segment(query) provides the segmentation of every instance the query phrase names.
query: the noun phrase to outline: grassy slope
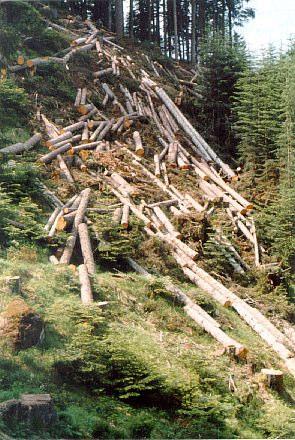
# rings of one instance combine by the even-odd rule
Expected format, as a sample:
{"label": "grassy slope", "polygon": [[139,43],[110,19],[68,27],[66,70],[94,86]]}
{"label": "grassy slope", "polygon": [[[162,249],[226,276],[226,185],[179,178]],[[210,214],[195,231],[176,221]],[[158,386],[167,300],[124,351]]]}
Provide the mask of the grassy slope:
{"label": "grassy slope", "polygon": [[[19,250],[12,247],[1,261],[1,310],[11,299],[5,289],[4,277],[8,275],[20,275],[23,280],[23,296],[42,316],[46,323],[46,337],[42,346],[17,353],[3,346],[0,364],[1,401],[17,396],[24,392],[50,392],[55,399],[60,419],[59,426],[41,436],[56,437],[152,438],[241,437],[252,438],[274,436],[291,438],[294,434],[294,417],[290,400],[294,391],[294,382],[290,377],[286,377],[286,394],[282,396],[267,392],[261,388],[258,375],[250,375],[247,365],[237,363],[222,355],[218,344],[187,318],[181,308],[172,302],[160,285],[153,285],[135,274],[118,276],[112,271],[101,269],[95,280],[95,296],[100,301],[111,301],[102,311],[95,305],[89,310],[81,306],[76,275],[69,269],[50,266],[47,262],[47,251],[24,247]],[[104,343],[101,347],[98,343],[95,359],[101,367],[101,374],[110,369],[109,360],[102,356],[106,346],[113,349],[111,363],[127,368],[121,363],[123,356],[134,360],[132,365],[145,365],[150,379],[161,382],[158,398],[143,392],[139,396],[131,396],[119,381],[111,386],[107,381],[90,385],[74,379],[73,370],[66,376],[57,375],[56,362],[68,358],[73,339],[79,344],[79,335],[86,335],[80,342],[95,345],[88,339],[87,324],[95,322],[98,316],[97,330],[91,335]],[[69,118],[75,90],[88,75],[85,65],[92,61],[86,56],[79,59],[76,69],[65,75],[63,71],[50,67],[39,70],[37,76],[30,78],[25,74],[16,81],[26,89],[32,102],[37,91],[45,114],[52,118],[59,117],[63,108],[65,119]],[[251,348],[251,362],[259,368],[264,365],[280,366],[277,359],[261,340],[232,311],[223,309],[198,291],[183,282],[183,287],[214,316],[218,319],[225,331]],[[11,120],[5,123],[3,140],[7,144],[26,138],[30,129],[39,125],[31,118],[20,123],[20,131],[15,131]],[[8,432],[19,437],[26,434],[23,426],[12,426]],[[233,375],[237,388],[235,394],[228,390],[229,375]],[[131,392],[137,391],[141,381],[131,381]],[[57,187],[61,198],[65,193],[58,181],[52,185]],[[27,155],[27,161],[33,160],[33,156]],[[83,67],[83,74],[76,74]],[[137,373],[135,368],[128,375]]]}

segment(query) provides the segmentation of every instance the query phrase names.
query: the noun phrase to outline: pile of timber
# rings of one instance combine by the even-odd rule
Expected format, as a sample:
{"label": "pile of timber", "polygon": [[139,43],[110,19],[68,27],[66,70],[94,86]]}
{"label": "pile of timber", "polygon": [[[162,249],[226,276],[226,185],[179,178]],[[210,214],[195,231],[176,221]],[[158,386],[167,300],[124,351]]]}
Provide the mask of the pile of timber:
{"label": "pile of timber", "polygon": [[83,258],[83,263],[78,266],[78,271],[81,288],[81,302],[86,305],[93,303],[93,296],[90,278],[95,274],[95,264],[91,244],[90,236],[85,216],[90,196],[90,188],[85,188],[79,195],[75,195],[70,199],[61,207],[55,209],[51,215],[45,227],[45,231],[48,232],[48,237],[53,237],[63,216],[71,209],[71,221],[68,217],[69,225],[72,225],[70,233],[68,237],[60,259],[58,260],[56,256],[51,256],[50,261],[55,264],[70,264],[78,237]]}
{"label": "pile of timber", "polygon": [[[251,216],[253,205],[232,188],[230,182],[237,178],[236,174],[222,161],[179,109],[183,94],[181,90],[174,103],[167,93],[150,76],[145,69],[135,69],[131,56],[123,54],[124,49],[113,42],[111,36],[104,35],[88,20],[81,36],[53,22],[47,24],[73,37],[72,44],[60,56],[30,60],[18,59],[18,65],[8,68],[13,73],[27,68],[34,73],[37,66],[51,62],[59,63],[66,66],[72,56],[81,51],[96,51],[99,69],[93,74],[93,81],[104,95],[102,107],[110,106],[121,113],[119,117],[109,118],[92,103],[86,86],[78,89],[74,105],[79,115],[77,120],[64,127],[57,127],[41,114],[48,137],[46,144],[50,151],[39,159],[42,164],[57,163],[62,176],[73,186],[74,180],[69,168],[74,165],[82,171],[87,171],[87,163],[83,162],[83,152],[90,150],[94,154],[106,151],[112,152],[109,141],[131,127],[139,119],[151,120],[158,131],[159,148],[150,164],[140,132],[134,129],[128,148],[115,140],[116,147],[129,155],[134,166],[133,171],[143,173],[169,199],[151,204],[143,200],[140,206],[133,199],[137,194],[136,188],[120,175],[119,170],[100,177],[120,201],[114,212],[114,219],[128,229],[130,214],[136,215],[141,220],[148,235],[155,237],[167,244],[184,273],[192,282],[205,291],[216,301],[226,307],[231,306],[268,344],[284,361],[289,370],[295,375],[295,359],[288,338],[255,308],[250,306],[195,263],[196,252],[182,240],[181,233],[175,229],[169,217],[175,217],[195,211],[209,214],[207,201],[221,200],[234,228],[239,229],[254,248],[256,265],[260,264],[261,247],[258,243],[254,222]],[[45,227],[46,232],[50,238],[60,229],[70,228],[70,233],[60,259],[52,256],[51,261],[59,264],[70,264],[76,243],[79,238],[84,262],[78,268],[81,287],[81,298],[83,303],[88,304],[92,302],[91,278],[95,268],[87,224],[86,214],[90,193],[89,187],[62,204],[43,184],[43,189],[55,208]],[[227,336],[216,322],[174,285],[167,283],[167,288],[184,305],[186,313],[224,346],[226,350],[238,357],[245,357],[247,350],[240,344]],[[204,204],[188,193],[183,193],[170,182],[169,173],[175,168],[194,173]],[[123,68],[134,80],[142,79],[139,91],[131,93],[125,85],[119,83],[120,95],[106,82],[109,75],[119,77]],[[40,141],[38,133],[26,143],[9,146],[3,153],[19,154],[30,149]],[[162,74],[174,77],[167,69],[146,57],[149,69],[158,81]],[[230,247],[232,253],[239,261],[239,254],[220,236],[217,241]],[[102,60],[109,62],[108,66],[101,68]],[[195,73],[185,72],[194,75],[189,82],[193,84]]]}

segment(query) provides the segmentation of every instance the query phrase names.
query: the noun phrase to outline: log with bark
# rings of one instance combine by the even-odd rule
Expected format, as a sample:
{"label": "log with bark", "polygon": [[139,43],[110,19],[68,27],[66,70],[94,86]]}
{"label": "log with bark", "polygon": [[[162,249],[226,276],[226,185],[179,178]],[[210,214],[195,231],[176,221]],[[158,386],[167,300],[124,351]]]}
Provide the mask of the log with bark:
{"label": "log with bark", "polygon": [[85,263],[89,276],[93,276],[95,272],[95,265],[91,244],[90,237],[87,225],[86,223],[80,223],[78,226],[78,230],[81,249],[84,260],[84,265]]}
{"label": "log with bark", "polygon": [[[187,315],[209,334],[220,343],[221,343],[227,352],[234,355],[236,357],[242,359],[246,358],[248,351],[245,346],[236,341],[220,329],[220,324],[215,320],[199,306],[192,301],[181,289],[169,281],[164,280],[164,286],[167,291],[171,293],[174,298],[181,304],[182,304]],[[150,274],[130,257],[128,257],[127,261],[132,268],[139,274],[151,279],[154,279]]]}
{"label": "log with bark", "polygon": [[43,136],[39,133],[34,134],[30,139],[25,142],[20,142],[0,149],[0,154],[19,154],[30,150],[41,141],[42,137]]}
{"label": "log with bark", "polygon": [[60,264],[69,264],[75,245],[78,232],[78,228],[79,224],[83,222],[84,217],[89,200],[91,191],[90,188],[87,188],[81,192],[81,198],[74,221],[70,236],[68,238],[62,255],[60,259]]}
{"label": "log with bark", "polygon": [[93,295],[90,281],[89,276],[86,265],[82,264],[78,266],[78,269],[79,279],[81,287],[81,300],[84,305],[88,305],[92,303],[93,303]]}
{"label": "log with bark", "polygon": [[213,160],[223,171],[228,177],[233,178],[236,176],[229,166],[222,161],[211,148],[185,117],[164,90],[155,83],[147,78],[143,78],[142,82],[146,87],[150,88],[155,91],[155,92],[162,101],[173,116],[175,120],[181,127],[190,137],[195,147],[195,151],[199,154],[201,154],[204,159],[209,162]]}

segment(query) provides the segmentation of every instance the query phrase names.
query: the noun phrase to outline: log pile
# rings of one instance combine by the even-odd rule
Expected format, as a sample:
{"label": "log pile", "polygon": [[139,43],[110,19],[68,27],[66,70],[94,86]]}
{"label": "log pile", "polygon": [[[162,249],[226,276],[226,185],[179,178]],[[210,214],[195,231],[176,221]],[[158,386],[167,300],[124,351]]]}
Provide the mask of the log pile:
{"label": "log pile", "polygon": [[[85,305],[93,302],[91,280],[95,272],[95,264],[90,239],[88,212],[101,207],[89,207],[90,193],[89,183],[79,194],[75,188],[76,176],[80,185],[82,172],[95,184],[107,189],[119,202],[113,209],[113,222],[128,232],[132,215],[138,218],[148,236],[154,237],[167,245],[173,257],[188,279],[224,307],[232,307],[247,323],[279,356],[285,363],[288,369],[295,375],[295,355],[287,337],[274,326],[259,310],[251,306],[197,264],[198,253],[192,244],[184,239],[182,231],[177,229],[175,220],[187,216],[205,215],[208,219],[217,205],[233,224],[233,232],[239,231],[253,248],[254,264],[260,266],[263,250],[258,241],[252,214],[254,206],[234,189],[236,174],[213,150],[181,111],[179,107],[183,94],[180,90],[175,103],[161,86],[161,75],[171,78],[172,73],[146,56],[144,66],[136,66],[131,57],[106,34],[102,33],[88,20],[81,35],[70,32],[73,42],[62,58],[29,60],[9,68],[12,73],[28,68],[35,69],[38,65],[50,62],[59,62],[66,66],[76,52],[90,51],[98,63],[90,81],[78,87],[73,107],[77,116],[62,127],[52,123],[45,115],[41,115],[47,137],[47,153],[38,156],[38,161],[49,172],[58,168],[60,175],[71,186],[72,196],[64,203],[52,196],[53,211],[43,231],[51,239],[60,231],[65,230],[69,233],[61,257],[51,255],[51,261],[56,264],[70,264],[74,258],[81,260],[78,271],[81,288],[81,300]],[[187,314],[234,356],[244,358],[248,350],[220,329],[220,325],[194,303],[172,283],[167,283],[166,288],[182,303]],[[229,239],[216,230],[215,245],[224,247],[230,254],[231,263],[239,273],[250,269]],[[18,154],[31,149],[41,140],[38,134],[26,142],[1,149],[2,153]],[[123,81],[121,72],[140,83],[138,90],[131,92]],[[142,123],[148,124],[148,130],[156,134],[157,144],[149,145]],[[176,172],[189,176],[191,184],[181,187],[175,179]],[[185,85],[190,88],[197,72],[185,72],[188,78]],[[91,100],[94,89],[101,98],[100,105],[95,106]],[[75,255],[76,243],[80,241],[81,255]],[[116,85],[107,83],[110,76],[115,77]],[[132,267],[138,271],[137,264],[129,260]]]}

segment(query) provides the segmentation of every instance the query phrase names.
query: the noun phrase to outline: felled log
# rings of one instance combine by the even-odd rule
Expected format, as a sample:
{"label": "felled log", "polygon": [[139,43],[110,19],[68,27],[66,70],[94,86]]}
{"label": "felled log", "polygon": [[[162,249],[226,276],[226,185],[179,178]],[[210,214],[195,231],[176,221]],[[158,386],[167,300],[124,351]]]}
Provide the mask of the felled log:
{"label": "felled log", "polygon": [[164,181],[165,185],[169,186],[170,182],[169,181],[167,170],[166,164],[165,162],[161,162],[161,169],[163,172]]}
{"label": "felled log", "polygon": [[186,193],[185,196],[185,200],[198,212],[202,212],[204,211],[204,207],[195,200],[190,194]]}
{"label": "felled log", "polygon": [[143,78],[143,83],[148,87],[154,90],[158,96],[166,106],[177,122],[182,128],[191,138],[194,144],[197,148],[197,152],[201,154],[204,158],[204,159],[208,161],[212,160],[231,178],[235,177],[235,173],[231,170],[229,166],[224,163],[216,154],[189,122],[178,108],[163,89],[159,87],[153,82],[147,78]]}
{"label": "felled log", "polygon": [[80,242],[81,249],[84,260],[84,265],[85,263],[89,276],[93,276],[95,272],[95,265],[91,244],[90,238],[87,225],[86,223],[80,223],[78,226],[78,230]]}
{"label": "felled log", "polygon": [[283,379],[283,372],[279,370],[269,369],[262,369],[261,372],[263,379],[264,382],[267,387],[276,391],[280,393],[282,392],[284,388]]}
{"label": "felled log", "polygon": [[60,174],[62,178],[64,178],[71,184],[75,183],[74,182],[74,180],[67,166],[67,165],[61,155],[58,155],[57,157],[59,164],[59,165],[61,172]]}
{"label": "felled log", "polygon": [[81,88],[78,88],[75,100],[74,106],[77,107],[81,104],[81,100],[82,90]]}
{"label": "felled log", "polygon": [[116,197],[120,200],[123,205],[129,205],[129,206],[131,210],[139,219],[143,221],[145,225],[149,226],[151,225],[151,221],[148,217],[144,215],[136,205],[131,202],[129,198],[125,197],[112,186],[112,182],[109,181],[111,180],[106,180],[111,190]]}
{"label": "felled log", "polygon": [[154,212],[160,221],[165,227],[167,231],[168,231],[175,237],[179,237],[181,234],[177,231],[176,231],[174,227],[168,218],[159,206],[154,206],[153,209]]}
{"label": "felled log", "polygon": [[136,153],[138,157],[139,155],[140,157],[144,156],[144,148],[143,148],[140,135],[138,131],[134,131],[133,134],[133,138],[135,145],[135,153]]}
{"label": "felled log", "polygon": [[129,220],[130,206],[124,204],[122,212],[121,225],[124,229],[127,229],[129,225]]}
{"label": "felled log", "polygon": [[23,152],[28,151],[34,147],[35,145],[39,143],[43,136],[39,133],[37,133],[31,137],[28,141],[21,143],[22,142],[18,143],[0,149],[0,153],[7,154],[19,154]]}
{"label": "felled log", "polygon": [[51,228],[55,221],[58,215],[61,211],[61,208],[57,207],[56,207],[49,218],[44,228],[44,230],[48,232]]}
{"label": "felled log", "polygon": [[82,88],[81,95],[80,105],[84,105],[86,104],[87,94],[87,88],[83,87],[85,88]]}
{"label": "felled log", "polygon": [[118,225],[121,223],[122,213],[123,211],[122,207],[119,207],[115,209],[112,217],[112,222],[117,225]]}
{"label": "felled log", "polygon": [[131,185],[119,174],[115,172],[111,174],[111,178],[112,180],[115,184],[118,189],[122,192],[122,189],[126,195],[133,195],[137,193],[137,192],[136,188]]}
{"label": "felled log", "polygon": [[104,77],[102,76],[108,75],[113,73],[113,68],[111,67],[112,68],[107,68],[103,70],[98,71],[93,73],[93,78],[94,76],[95,80],[94,82],[99,80],[99,78]]}
{"label": "felled log", "polygon": [[59,199],[53,192],[49,190],[43,182],[39,181],[37,181],[37,185],[38,185],[42,193],[49,202],[55,207],[62,207],[63,205],[63,204]]}
{"label": "felled log", "polygon": [[93,295],[91,286],[88,273],[87,268],[85,264],[78,265],[78,269],[79,279],[81,287],[81,300],[84,305],[88,305],[92,303],[93,303]]}
{"label": "felled log", "polygon": [[68,143],[63,146],[58,148],[43,156],[39,159],[41,163],[47,164],[49,163],[59,155],[71,149],[72,147],[73,146],[69,143]]}
{"label": "felled log", "polygon": [[83,161],[78,155],[74,155],[74,165],[80,169],[81,171],[85,171],[87,170],[87,166],[85,165]]}
{"label": "felled log", "polygon": [[166,200],[150,204],[147,205],[148,208],[153,208],[158,206],[162,207],[161,206],[169,207],[173,205],[177,205],[178,203],[178,199],[168,199],[170,200]]}
{"label": "felled log", "polygon": [[174,168],[177,167],[177,159],[178,147],[178,143],[176,140],[175,142],[171,142],[169,145],[168,152],[168,156],[167,161],[169,165],[170,166]]}
{"label": "felled log", "polygon": [[68,132],[72,132],[72,133],[85,127],[86,123],[82,121],[80,121],[75,123],[74,123],[65,127],[61,130],[61,134]]}
{"label": "felled log", "polygon": [[97,142],[92,142],[81,144],[77,146],[72,147],[73,154],[83,150],[89,150],[94,149],[99,145],[100,141],[95,141]]}
{"label": "felled log", "polygon": [[60,230],[64,229],[60,227],[60,222],[61,222],[65,223],[63,219],[63,213],[66,212],[67,208],[73,206],[77,202],[79,203],[78,198],[80,201],[79,196],[75,195],[67,201],[59,210],[53,221],[51,222],[51,226],[49,230],[48,231],[48,236],[49,238],[54,236],[56,230]]}
{"label": "felled log", "polygon": [[82,115],[84,116],[88,114],[94,109],[94,105],[91,103],[87,104],[81,104],[77,107],[77,111]]}
{"label": "felled log", "polygon": [[46,146],[49,148],[52,147],[60,142],[71,138],[72,137],[72,133],[70,130],[59,135],[54,137],[55,138],[50,139],[46,142]]}
{"label": "felled log", "polygon": [[[202,328],[215,339],[220,342],[228,353],[233,354],[237,357],[244,359],[247,355],[248,350],[241,344],[236,341],[221,330],[219,323],[215,320],[199,306],[192,301],[183,291],[169,281],[164,280],[165,289],[171,293],[175,299],[183,305],[186,313]],[[148,272],[132,259],[128,257],[127,260],[131,267],[140,274],[148,278],[153,278]]]}
{"label": "felled log", "polygon": [[87,188],[81,192],[81,198],[74,221],[71,233],[67,240],[63,253],[60,259],[60,264],[69,264],[74,248],[76,241],[78,231],[78,227],[80,223],[82,223],[89,200],[91,188]]}
{"label": "felled log", "polygon": [[158,177],[161,176],[161,170],[160,165],[159,156],[158,154],[154,154],[155,171],[155,175]]}

